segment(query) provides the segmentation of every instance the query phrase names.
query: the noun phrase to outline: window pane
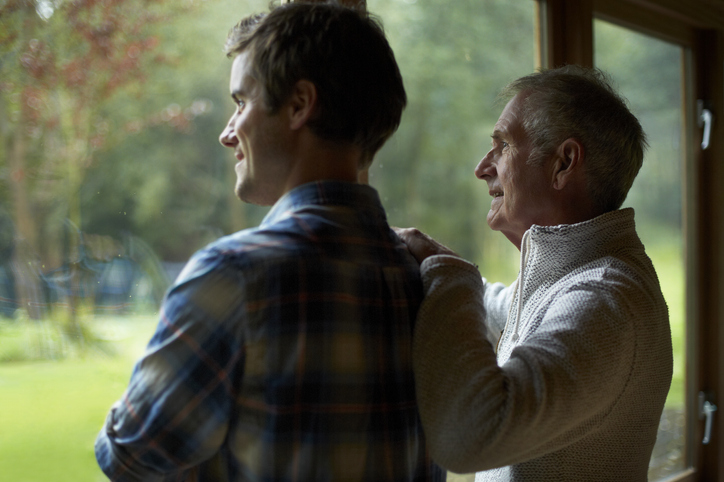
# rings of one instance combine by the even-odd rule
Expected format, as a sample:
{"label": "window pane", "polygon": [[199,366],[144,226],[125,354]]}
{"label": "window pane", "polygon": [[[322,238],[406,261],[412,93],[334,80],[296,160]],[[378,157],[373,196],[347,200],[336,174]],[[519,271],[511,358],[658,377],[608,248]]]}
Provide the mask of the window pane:
{"label": "window pane", "polygon": [[684,153],[682,139],[682,48],[602,21],[596,20],[595,25],[595,65],[611,74],[647,133],[650,147],[645,157],[643,166],[624,205],[635,208],[637,229],[656,269],[669,310],[674,352],[674,375],[659,429],[657,441],[649,468],[649,480],[660,480],[685,468],[685,330],[684,242],[682,222],[682,186]]}
{"label": "window pane", "polygon": [[450,2],[439,0],[368,0],[368,9],[380,17],[400,65],[408,96],[408,105],[398,132],[378,155],[370,170],[370,184],[379,189],[392,225],[418,227],[477,264],[488,279],[508,283],[514,281],[518,270],[519,252],[503,235],[488,228],[486,221],[490,200],[486,183],[475,178],[473,169],[490,148],[490,135],[504,105],[495,102],[497,94],[508,82],[535,69],[535,1],[473,0]]}
{"label": "window pane", "polygon": [[93,454],[94,440],[112,403],[123,394],[133,367],[155,328],[160,297],[182,264],[195,251],[214,238],[257,223],[265,211],[234,201],[234,160],[216,140],[233,108],[227,89],[231,63],[221,52],[227,32],[244,14],[267,10],[268,0],[159,1],[127,0],[120,2],[5,2],[0,8],[0,338],[0,476],[1,480],[91,482],[104,479]]}
{"label": "window pane", "polygon": [[[268,0],[191,0],[184,2],[59,2],[40,0],[9,11],[0,6],[0,186],[0,390],[0,472],[7,480],[77,482],[102,480],[93,452],[93,443],[108,410],[127,385],[133,363],[140,356],[156,324],[160,297],[190,255],[214,238],[258,224],[267,210],[238,202],[233,193],[233,159],[216,141],[233,108],[227,92],[231,63],[220,53],[229,27],[244,14],[266,10]],[[410,101],[399,131],[377,158],[370,174],[371,184],[379,189],[394,225],[420,227],[479,264],[489,279],[511,283],[516,276],[518,252],[502,235],[489,231],[485,221],[490,201],[485,183],[474,179],[473,168],[490,146],[489,135],[503,105],[495,105],[495,95],[509,80],[534,70],[535,2],[461,0],[452,5],[441,0],[369,0],[368,9],[382,18],[402,70]]]}

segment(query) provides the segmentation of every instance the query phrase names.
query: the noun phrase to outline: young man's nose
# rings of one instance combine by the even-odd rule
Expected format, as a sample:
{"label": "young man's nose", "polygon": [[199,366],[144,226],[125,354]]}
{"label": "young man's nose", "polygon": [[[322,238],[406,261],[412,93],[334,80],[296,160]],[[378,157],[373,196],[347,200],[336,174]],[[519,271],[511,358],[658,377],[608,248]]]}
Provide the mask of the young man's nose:
{"label": "young man's nose", "polygon": [[222,132],[219,138],[219,141],[223,146],[231,148],[235,147],[237,141],[233,126],[233,125],[230,121],[229,123]]}

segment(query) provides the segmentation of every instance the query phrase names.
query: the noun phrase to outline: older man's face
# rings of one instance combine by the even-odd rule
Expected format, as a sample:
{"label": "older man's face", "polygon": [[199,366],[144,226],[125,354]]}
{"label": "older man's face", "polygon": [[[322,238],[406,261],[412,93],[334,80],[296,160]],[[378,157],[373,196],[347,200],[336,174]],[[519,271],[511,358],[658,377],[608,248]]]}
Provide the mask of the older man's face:
{"label": "older man's face", "polygon": [[500,231],[519,248],[524,232],[534,224],[546,225],[553,207],[551,202],[553,173],[551,162],[545,162],[538,166],[527,163],[531,153],[531,143],[523,128],[521,116],[521,105],[524,98],[519,94],[508,103],[496,123],[492,137],[492,147],[475,169],[476,176],[486,181],[492,200],[487,217],[487,221],[491,229]]}

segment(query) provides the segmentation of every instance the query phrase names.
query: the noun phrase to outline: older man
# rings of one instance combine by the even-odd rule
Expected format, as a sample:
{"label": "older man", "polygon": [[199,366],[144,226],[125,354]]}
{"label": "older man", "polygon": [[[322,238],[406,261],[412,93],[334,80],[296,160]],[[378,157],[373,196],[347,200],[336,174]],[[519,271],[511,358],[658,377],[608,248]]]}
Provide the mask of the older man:
{"label": "older man", "polygon": [[236,193],[243,201],[273,206],[261,226],[222,238],[195,254],[164,299],[160,323],[120,402],[113,407],[96,442],[96,456],[103,470],[112,480],[237,481],[444,481],[445,474],[429,457],[416,406],[412,365],[412,329],[423,293],[417,264],[390,228],[375,189],[356,183],[358,174],[398,126],[406,97],[398,67],[380,26],[365,13],[332,4],[295,2],[243,20],[230,34],[226,50],[233,60],[229,91],[236,108],[219,141],[235,153]]}
{"label": "older man", "polygon": [[476,481],[644,481],[672,374],[672,352],[667,308],[653,267],[636,232],[633,209],[619,209],[642,163],[645,139],[641,126],[601,72],[571,66],[538,73],[515,80],[506,90],[509,100],[493,130],[492,147],[475,169],[476,176],[486,182],[492,199],[487,221],[492,229],[500,231],[521,250],[520,273],[514,285],[490,284],[475,267],[415,229],[400,232],[421,265],[426,298],[420,310],[415,335],[413,358],[421,416],[434,459],[454,472],[477,472]]}

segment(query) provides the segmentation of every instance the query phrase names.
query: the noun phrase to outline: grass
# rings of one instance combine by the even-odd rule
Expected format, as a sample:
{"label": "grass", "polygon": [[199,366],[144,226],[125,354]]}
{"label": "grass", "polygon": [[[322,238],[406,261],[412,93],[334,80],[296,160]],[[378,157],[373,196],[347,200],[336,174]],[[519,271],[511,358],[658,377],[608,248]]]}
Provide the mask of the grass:
{"label": "grass", "polygon": [[[2,479],[15,482],[98,482],[108,480],[97,466],[94,453],[94,442],[112,403],[118,399],[126,388],[134,362],[140,356],[156,324],[155,315],[129,318],[101,319],[93,322],[96,332],[104,338],[114,341],[115,356],[104,355],[107,351],[89,350],[79,357],[77,350],[72,351],[71,356],[50,361],[20,361],[0,363],[0,389],[2,403],[0,413],[0,472]],[[0,331],[0,360],[18,356],[18,350],[27,349],[29,344],[36,349],[39,344],[51,350],[53,357],[58,357],[59,336],[50,325],[26,320],[9,327],[6,322]],[[449,482],[472,482],[475,474],[461,475],[449,473]]]}
{"label": "grass", "polygon": [[[93,482],[107,480],[96,464],[93,445],[97,434],[101,428],[111,404],[121,396],[128,382],[133,364],[142,351],[155,326],[155,316],[141,316],[127,319],[100,320],[96,324],[100,334],[116,340],[117,354],[111,357],[98,351],[51,361],[11,362],[0,364],[0,390],[2,394],[0,416],[0,472],[2,479],[15,482]],[[10,343],[5,342],[13,336],[2,336],[0,340],[0,354]]]}
{"label": "grass", "polygon": [[671,239],[671,234],[663,233],[658,236],[658,243],[656,236],[650,235],[648,243],[645,239],[647,253],[654,264],[669,311],[674,360],[674,370],[672,382],[666,405],[673,407],[683,407],[685,398],[686,364],[686,330],[685,295],[685,271],[681,248],[675,243],[667,241]]}

